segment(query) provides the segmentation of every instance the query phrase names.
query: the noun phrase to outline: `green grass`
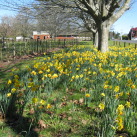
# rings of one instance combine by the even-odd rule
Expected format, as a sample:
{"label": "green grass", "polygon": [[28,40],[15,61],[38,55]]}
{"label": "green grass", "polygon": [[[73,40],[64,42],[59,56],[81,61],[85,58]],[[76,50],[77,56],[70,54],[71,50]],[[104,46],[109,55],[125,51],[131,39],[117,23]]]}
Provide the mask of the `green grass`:
{"label": "green grass", "polygon": [[81,45],[93,45],[93,41],[82,41],[78,44]]}
{"label": "green grass", "polygon": [[[115,45],[117,46],[124,47],[124,42],[120,42],[120,43],[117,41],[115,41]],[[114,46],[114,41],[110,41],[112,40],[108,41],[109,45],[110,46]],[[135,46],[135,44],[134,43],[130,43],[130,45]],[[130,46],[129,45],[129,43],[126,43],[126,47]],[[119,44],[120,44],[120,45],[119,46]]]}
{"label": "green grass", "polygon": [[[67,85],[67,89],[64,89],[62,83],[60,83],[53,91],[51,95],[49,97],[47,92],[46,94],[42,88],[41,94],[38,94],[38,99],[40,100],[42,99],[51,104],[51,108],[47,110],[46,107],[42,110],[41,118],[39,119],[43,120],[46,127],[44,129],[40,129],[40,128],[33,124],[32,125],[30,132],[27,137],[42,137],[40,136],[49,137],[61,136],[76,137],[90,137],[88,136],[93,137],[97,136],[97,131],[100,127],[97,123],[101,121],[102,121],[101,114],[101,112],[96,112],[95,110],[97,107],[96,96],[92,96],[92,101],[90,102],[88,108],[85,104],[85,93],[80,87],[80,90],[76,87],[69,84]],[[34,106],[29,104],[28,103],[23,114],[23,122],[19,124],[15,123],[17,122],[16,120],[12,122],[11,123],[12,119],[8,119],[10,120],[6,122],[1,121],[0,126],[0,136],[4,137],[15,136],[24,136],[29,132],[29,128],[31,124],[29,120],[33,118],[35,114],[30,114],[30,110]],[[6,68],[0,70],[0,75],[5,83],[8,79],[11,72],[12,71],[10,70],[19,68],[19,71],[24,71],[26,70],[26,66],[32,65],[34,60],[36,60],[36,58],[35,58],[28,61],[23,61],[11,66],[7,66]],[[91,45],[92,43],[88,41],[83,41],[78,44],[81,45]],[[127,96],[125,96],[123,100],[119,102],[124,104],[127,100]],[[42,61],[43,57],[44,56],[40,56],[39,58],[39,62]],[[122,132],[116,132],[118,133],[114,137],[118,137]],[[50,53],[46,55],[52,57],[53,53]],[[79,103],[81,98],[83,98],[82,104]],[[16,69],[14,73],[14,74],[18,73]],[[67,48],[63,49],[68,51],[68,49]],[[126,131],[123,131],[126,133],[130,134]],[[0,86],[2,87],[5,85],[4,84]],[[111,41],[108,43],[111,45]]]}
{"label": "green grass", "polygon": [[[0,79],[2,80],[0,84],[0,88],[3,88],[6,84],[7,81],[10,74],[11,72],[12,74],[12,69],[15,69],[15,71],[13,72],[17,73],[17,68],[21,71],[26,69],[26,66],[28,66],[34,63],[32,62],[38,58],[36,57],[34,58],[30,58],[32,59],[22,61],[13,65],[9,65],[9,63],[6,67],[5,65],[5,68],[0,68]],[[92,45],[93,42],[91,41],[83,41],[78,44],[82,45]],[[40,60],[44,59],[43,58],[43,54],[42,56],[39,56]],[[54,53],[49,53],[46,55],[50,56]],[[23,42],[22,42],[23,44],[25,43]],[[16,43],[18,44],[17,41]]]}

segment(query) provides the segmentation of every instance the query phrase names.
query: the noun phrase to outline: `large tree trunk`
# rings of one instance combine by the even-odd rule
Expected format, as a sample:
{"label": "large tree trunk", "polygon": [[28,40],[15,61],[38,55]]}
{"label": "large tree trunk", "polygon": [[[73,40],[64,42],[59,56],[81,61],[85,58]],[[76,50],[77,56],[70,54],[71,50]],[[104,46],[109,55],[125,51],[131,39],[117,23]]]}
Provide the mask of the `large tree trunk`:
{"label": "large tree trunk", "polygon": [[97,32],[93,32],[93,44],[96,49],[98,46],[98,32],[96,31]]}
{"label": "large tree trunk", "polygon": [[102,53],[105,52],[109,51],[108,42],[108,35],[110,27],[110,24],[108,22],[105,22],[101,23],[101,24],[98,28],[98,51],[99,49]]}
{"label": "large tree trunk", "polygon": [[98,31],[96,31],[95,36],[95,42],[94,47],[97,48],[98,46]]}
{"label": "large tree trunk", "polygon": [[93,31],[93,45],[95,45],[95,33]]}

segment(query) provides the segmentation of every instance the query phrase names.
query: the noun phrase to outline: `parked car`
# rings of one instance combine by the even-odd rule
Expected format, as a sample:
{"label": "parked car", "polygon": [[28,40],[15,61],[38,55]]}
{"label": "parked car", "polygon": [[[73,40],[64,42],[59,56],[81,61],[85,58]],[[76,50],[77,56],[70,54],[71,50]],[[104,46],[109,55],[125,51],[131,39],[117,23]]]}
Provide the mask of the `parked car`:
{"label": "parked car", "polygon": [[6,46],[2,46],[2,48],[6,49],[7,47]]}
{"label": "parked car", "polygon": [[132,37],[132,40],[137,40],[137,37]]}
{"label": "parked car", "polygon": [[2,43],[2,44],[6,44],[6,41],[5,41],[3,42]]}

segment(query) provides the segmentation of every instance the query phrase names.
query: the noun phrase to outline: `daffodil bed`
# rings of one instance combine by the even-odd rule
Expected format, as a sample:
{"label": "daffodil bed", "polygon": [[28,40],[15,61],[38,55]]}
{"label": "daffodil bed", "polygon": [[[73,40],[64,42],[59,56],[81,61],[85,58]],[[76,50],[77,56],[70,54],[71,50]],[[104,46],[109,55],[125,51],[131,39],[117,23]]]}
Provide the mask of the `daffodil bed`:
{"label": "daffodil bed", "polygon": [[[136,85],[137,87],[137,50],[133,46],[123,47],[119,47],[113,46],[109,47],[110,52],[102,53],[92,46],[86,46],[82,45],[76,46],[76,45],[60,51],[60,53],[54,53],[52,57],[45,56],[41,62],[40,62],[38,57],[34,62],[34,66],[26,66],[26,70],[23,71],[16,74],[13,72],[9,78],[7,85],[4,89],[1,89],[0,94],[1,108],[4,115],[5,113],[5,117],[12,118],[15,114],[18,114],[20,119],[24,115],[26,108],[28,112],[34,111],[31,118],[33,119],[28,130],[30,131],[31,125],[35,125],[42,119],[43,113],[47,113],[47,111],[54,110],[54,117],[62,107],[66,107],[67,102],[72,103],[70,109],[74,109],[76,105],[82,108],[89,108],[94,111],[88,115],[90,116],[90,123],[94,123],[91,135],[96,136],[108,137],[110,136],[112,137],[124,132],[132,136],[132,135],[137,136],[136,126],[137,127],[136,117],[137,93]],[[59,94],[53,101],[49,98],[55,94],[57,90]],[[67,95],[63,99],[61,98],[62,94]],[[77,96],[72,97],[74,93],[73,90]],[[28,134],[31,132],[26,132]],[[46,122],[46,119],[43,120]],[[70,94],[68,97],[68,93]]]}

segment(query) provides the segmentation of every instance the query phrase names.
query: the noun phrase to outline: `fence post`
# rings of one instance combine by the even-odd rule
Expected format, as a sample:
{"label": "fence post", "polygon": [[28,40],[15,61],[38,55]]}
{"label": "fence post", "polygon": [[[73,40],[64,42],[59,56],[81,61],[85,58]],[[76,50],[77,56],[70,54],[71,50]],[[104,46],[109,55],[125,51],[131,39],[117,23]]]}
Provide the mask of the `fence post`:
{"label": "fence post", "polygon": [[8,48],[7,49],[8,53],[7,58],[8,56],[7,60],[9,63],[9,42],[8,44]]}
{"label": "fence post", "polygon": [[120,43],[119,41],[119,45],[120,47]]}
{"label": "fence post", "polygon": [[41,53],[41,39],[40,41],[40,55]]}
{"label": "fence post", "polygon": [[25,42],[25,55],[26,53],[26,43],[27,39]]}
{"label": "fence post", "polygon": [[58,47],[60,47],[60,38],[59,41]]}
{"label": "fence post", "polygon": [[126,47],[126,42],[124,42],[124,47]]}
{"label": "fence post", "polygon": [[41,42],[42,48],[42,54],[43,52],[43,38]]}
{"label": "fence post", "polygon": [[53,40],[50,40],[50,46],[49,50],[51,50],[51,43],[52,45],[51,41]]}
{"label": "fence post", "polygon": [[37,39],[37,54],[38,52],[38,37]]}
{"label": "fence post", "polygon": [[129,45],[130,47],[130,42]]}
{"label": "fence post", "polygon": [[56,48],[56,39],[54,37],[54,48],[52,49]]}
{"label": "fence post", "polygon": [[2,43],[0,48],[1,52],[1,62],[2,60]]}
{"label": "fence post", "polygon": [[[73,47],[73,40],[71,38],[71,44]],[[84,40],[83,39],[83,41],[84,41]]]}
{"label": "fence post", "polygon": [[72,38],[72,45],[74,45],[74,42]]}
{"label": "fence post", "polygon": [[29,54],[29,41],[27,45],[28,47],[28,56]]}
{"label": "fence post", "polygon": [[47,45],[48,47],[47,43],[47,39],[46,42],[46,54],[47,52]]}
{"label": "fence post", "polygon": [[14,40],[12,40],[13,50],[13,59],[15,62],[15,49]]}
{"label": "fence post", "polygon": [[21,55],[21,41],[20,43],[20,57]]}
{"label": "fence post", "polygon": [[137,45],[136,43],[135,46],[135,50],[137,46]]}
{"label": "fence post", "polygon": [[115,46],[115,41],[113,41],[113,45]]}
{"label": "fence post", "polygon": [[64,48],[65,46],[65,38],[64,40]]}

